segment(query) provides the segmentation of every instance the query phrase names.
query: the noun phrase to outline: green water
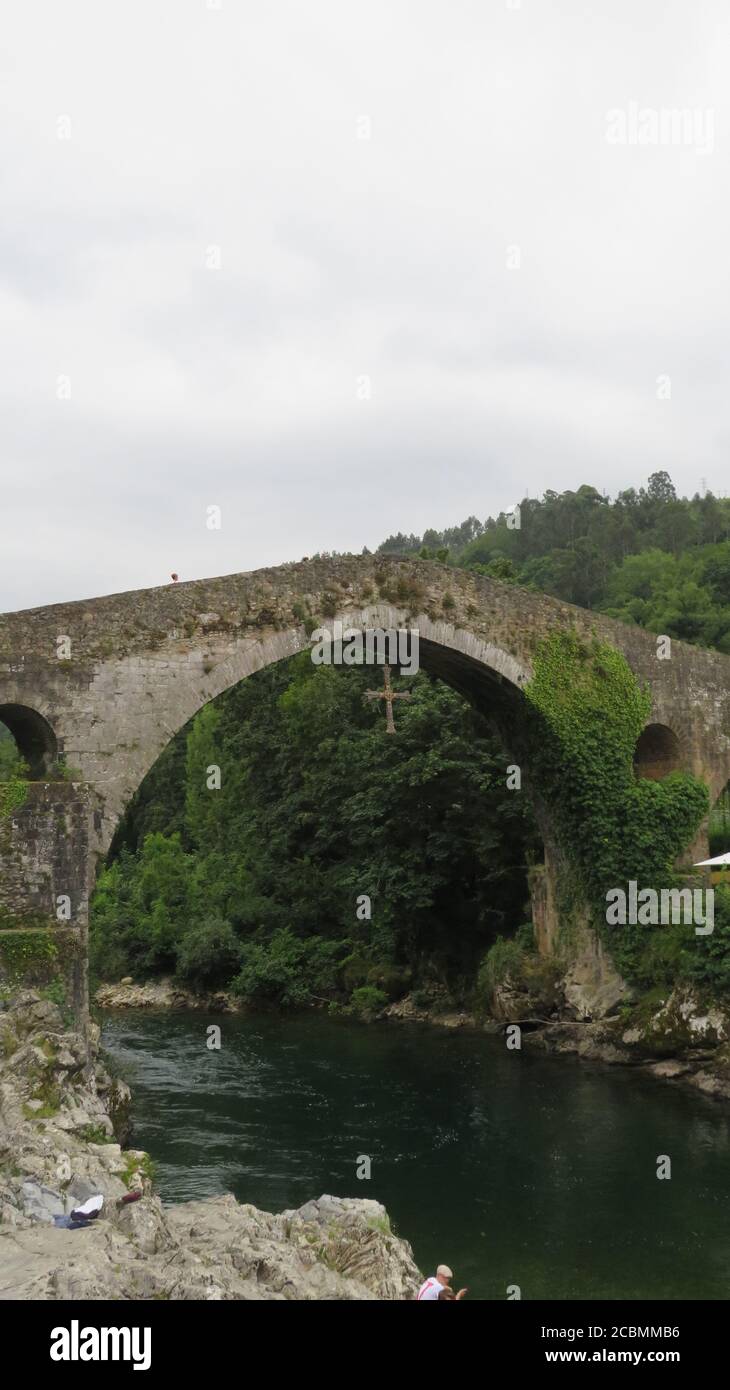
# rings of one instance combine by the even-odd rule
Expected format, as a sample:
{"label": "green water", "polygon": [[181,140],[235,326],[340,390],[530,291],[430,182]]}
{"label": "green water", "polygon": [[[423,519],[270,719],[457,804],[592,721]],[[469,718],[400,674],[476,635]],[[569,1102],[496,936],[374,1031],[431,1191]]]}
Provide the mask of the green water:
{"label": "green water", "polygon": [[[155,1157],[160,1194],[167,1203],[231,1191],[240,1199],[275,1212],[324,1193],[377,1198],[386,1205],[396,1231],[411,1242],[418,1265],[426,1272],[445,1261],[474,1298],[505,1300],[507,1285],[519,1284],[523,1298],[726,1299],[730,1286],[730,1108],[630,1071],[507,1051],[502,1038],[392,1025],[356,1025],[313,1015],[291,1018],[125,1013],[106,1017],[103,1041],[134,1090],[134,1143]],[[222,1026],[222,1050],[207,1050],[206,1025]],[[372,1158],[372,1178],[358,1181],[355,1168],[360,1154]],[[671,1181],[656,1179],[659,1154],[671,1157]]]}

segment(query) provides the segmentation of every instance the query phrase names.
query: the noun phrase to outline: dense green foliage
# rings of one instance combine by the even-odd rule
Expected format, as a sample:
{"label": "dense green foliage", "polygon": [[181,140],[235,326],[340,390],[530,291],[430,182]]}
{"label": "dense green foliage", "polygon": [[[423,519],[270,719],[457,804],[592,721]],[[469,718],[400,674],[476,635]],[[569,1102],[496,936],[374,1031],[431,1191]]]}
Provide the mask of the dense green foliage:
{"label": "dense green foliage", "polygon": [[[315,667],[305,655],[248,679],[203,710],[166,751],[143,785],[113,846],[114,859],[100,878],[93,910],[92,955],[96,972],[108,977],[173,969],[185,980],[216,987],[235,977],[235,989],[247,998],[295,1004],[316,996],[347,1001],[362,987],[396,993],[412,981],[444,980],[462,991],[472,985],[478,960],[495,935],[523,921],[527,896],[526,859],[535,836],[524,799],[506,789],[506,759],[484,721],[454,691],[422,674],[407,683],[414,698],[397,706],[398,735],[386,737],[382,710],[365,702],[364,691],[380,679],[380,671]],[[209,768],[221,768],[221,789],[211,789]],[[358,917],[358,900],[367,895],[372,917]]]}
{"label": "dense green foliage", "polygon": [[647,942],[645,927],[608,928],[605,921],[606,892],[634,879],[657,890],[674,885],[673,863],[695,834],[709,807],[707,787],[688,773],[675,772],[659,781],[635,778],[633,767],[634,749],[652,708],[650,694],[641,690],[623,655],[606,644],[585,645],[571,632],[543,640],[536,657],[534,677],[526,689],[527,699],[539,717],[533,736],[533,773],[558,821],[562,838],[593,909],[595,921],[623,973],[634,977]]}
{"label": "dense green foliage", "polygon": [[713,994],[730,995],[730,883],[727,879],[715,888],[714,927],[712,934],[698,942],[697,938],[688,936],[684,944],[683,963],[687,959],[686,971],[692,979],[709,988]]}
{"label": "dense green foliage", "polygon": [[696,494],[691,500],[678,499],[667,473],[653,474],[646,488],[624,490],[613,502],[590,485],[560,494],[548,490],[542,499],[522,499],[518,526],[509,526],[506,514],[481,522],[475,517],[445,531],[426,531],[422,537],[393,535],[380,545],[379,553],[398,552],[447,557],[451,563],[552,594],[559,598],[680,639],[730,651],[730,499]]}

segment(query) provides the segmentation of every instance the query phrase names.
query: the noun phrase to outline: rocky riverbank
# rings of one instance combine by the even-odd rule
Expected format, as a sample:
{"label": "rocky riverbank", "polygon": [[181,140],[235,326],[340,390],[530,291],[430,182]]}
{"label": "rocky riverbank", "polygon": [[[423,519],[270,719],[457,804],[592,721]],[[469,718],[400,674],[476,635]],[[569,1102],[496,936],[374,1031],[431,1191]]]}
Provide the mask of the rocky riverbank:
{"label": "rocky riverbank", "polygon": [[719,1100],[730,1100],[730,1016],[717,1004],[703,1003],[691,990],[678,988],[662,1000],[648,998],[614,1017],[586,1021],[560,1020],[524,1034],[524,1047],[555,1054],[572,1053],[586,1060],[637,1067],[658,1079],[682,1083]]}
{"label": "rocky riverbank", "polygon": [[[164,1208],[153,1190],[152,1165],[146,1152],[122,1147],[127,1137],[130,1094],[125,1084],[110,1077],[98,1056],[98,1030],[92,1029],[90,1044],[65,1026],[58,1007],[27,990],[0,1008],[0,1299],[400,1300],[413,1298],[421,1279],[408,1243],[392,1234],[386,1211],[377,1201],[323,1196],[294,1211],[272,1214],[238,1202],[230,1195]],[[79,1229],[65,1229],[53,1224],[97,1193],[105,1199],[100,1217]]]}
{"label": "rocky riverbank", "polygon": [[[171,976],[139,983],[127,978],[116,983],[106,982],[99,985],[94,995],[94,1004],[103,1009],[195,1010],[213,1013],[233,1013],[245,1011],[249,1006],[235,996],[224,991],[202,993],[183,988]],[[481,1028],[486,1026],[467,1011],[455,1009],[444,989],[433,991],[433,997],[425,1008],[410,995],[368,1016],[407,1022],[427,1022],[447,1028],[476,1027]],[[319,1001],[314,1007],[323,1007]]]}
{"label": "rocky riverbank", "polygon": [[213,1013],[231,1013],[239,1011],[241,1004],[234,996],[224,991],[205,992],[195,991],[182,987],[169,976],[138,983],[127,977],[118,982],[106,982],[99,985],[94,996],[94,1002],[101,1008],[123,1009],[184,1010],[195,1010]]}
{"label": "rocky riverbank", "polygon": [[545,1002],[525,995],[509,987],[499,991],[494,1003],[497,1016],[486,1021],[464,1011],[418,1009],[409,997],[385,1009],[383,1016],[406,1022],[425,1022],[452,1029],[465,1028],[503,1032],[510,1022],[520,1023],[524,1049],[576,1056],[584,1060],[639,1068],[661,1080],[678,1081],[719,1099],[730,1099],[730,1016],[719,1004],[703,1002],[691,989],[677,989],[662,1000],[650,995],[634,1004],[627,1002],[616,1014],[596,1019],[571,1017],[557,1009],[552,1018],[545,1019]]}

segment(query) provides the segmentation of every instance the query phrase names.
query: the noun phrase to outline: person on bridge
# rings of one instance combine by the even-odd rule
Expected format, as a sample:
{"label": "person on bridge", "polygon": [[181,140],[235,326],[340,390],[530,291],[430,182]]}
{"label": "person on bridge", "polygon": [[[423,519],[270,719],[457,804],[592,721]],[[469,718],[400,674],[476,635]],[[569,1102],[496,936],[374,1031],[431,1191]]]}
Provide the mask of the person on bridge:
{"label": "person on bridge", "polygon": [[[426,1279],[420,1287],[417,1297],[417,1301],[438,1301],[442,1290],[449,1288],[450,1280],[454,1277],[451,1269],[444,1264],[440,1264],[437,1269],[436,1274]],[[458,1300],[462,1299],[468,1290],[463,1288],[454,1297]]]}

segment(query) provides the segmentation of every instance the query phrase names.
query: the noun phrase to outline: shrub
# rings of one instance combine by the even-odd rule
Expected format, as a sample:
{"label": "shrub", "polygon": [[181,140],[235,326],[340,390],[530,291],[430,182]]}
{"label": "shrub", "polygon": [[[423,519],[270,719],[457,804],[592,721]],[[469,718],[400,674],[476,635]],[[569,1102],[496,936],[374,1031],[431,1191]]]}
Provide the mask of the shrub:
{"label": "shrub", "polygon": [[389,963],[372,964],[367,973],[365,984],[376,988],[379,992],[383,992],[388,1000],[396,999],[404,994],[406,987],[406,972],[399,968]]}
{"label": "shrub", "polygon": [[517,980],[522,974],[524,950],[516,939],[500,937],[487,952],[480,965],[477,978],[477,987],[480,995],[490,995],[496,987],[509,978]]}
{"label": "shrub", "polygon": [[77,782],[83,781],[83,776],[80,770],[66,764],[66,762],[59,758],[52,765],[46,774],[49,781],[54,781]]}
{"label": "shrub", "polygon": [[730,995],[730,886],[721,884],[715,888],[714,911],[714,930],[709,936],[699,937],[691,932],[691,943],[687,948],[688,966],[687,973],[690,979],[707,986],[716,994]]}
{"label": "shrub", "polygon": [[93,980],[108,981],[118,980],[131,970],[129,956],[123,945],[100,933],[91,932],[89,938],[89,965]]}
{"label": "shrub", "polygon": [[659,926],[648,930],[646,943],[636,961],[634,976],[636,983],[643,989],[657,988],[666,993],[670,991],[675,982],[691,969],[693,958],[691,942],[695,940],[692,928],[678,926]]}
{"label": "shrub", "polygon": [[412,576],[404,575],[399,575],[393,583],[393,577],[381,572],[376,575],[380,596],[384,600],[395,605],[404,606],[407,602],[418,607],[426,594],[423,585]]}
{"label": "shrub", "polygon": [[267,941],[245,941],[241,947],[241,970],[230,986],[235,994],[250,1001],[276,1003],[284,1007],[302,1006],[323,994],[336,991],[338,971],[345,943],[314,937],[299,939],[287,928],[280,928]]}
{"label": "shrub", "polygon": [[241,944],[229,923],[221,919],[209,919],[198,928],[194,928],[184,937],[179,950],[175,976],[188,984],[221,987],[228,984],[240,966],[242,953]]}
{"label": "shrub", "polygon": [[529,996],[530,1007],[551,1012],[559,1002],[561,968],[556,960],[540,956],[535,947],[532,925],[527,924],[520,927],[513,938],[499,937],[483,958],[478,972],[476,1005],[477,1011],[483,1012],[491,1007],[495,990],[508,981],[513,987]]}
{"label": "shrub", "polygon": [[413,1004],[417,1009],[428,1009],[431,1005],[433,1001],[433,995],[428,989],[417,989],[412,992],[410,997]]}
{"label": "shrub", "polygon": [[41,998],[56,1005],[57,1007],[62,1008],[67,1004],[67,990],[65,982],[62,979],[56,978],[39,991]]}
{"label": "shrub", "polygon": [[356,951],[346,956],[341,963],[340,970],[341,978],[344,989],[349,993],[360,985],[367,982],[369,972],[371,968],[369,961],[361,954]]}
{"label": "shrub", "polygon": [[354,990],[351,996],[350,1003],[351,1010],[357,1014],[364,1015],[380,1011],[388,1002],[388,997],[384,991],[374,986],[366,985]]}

